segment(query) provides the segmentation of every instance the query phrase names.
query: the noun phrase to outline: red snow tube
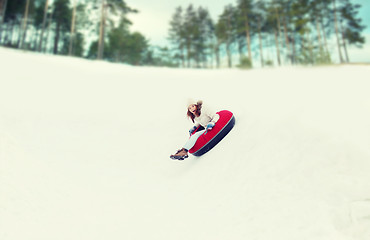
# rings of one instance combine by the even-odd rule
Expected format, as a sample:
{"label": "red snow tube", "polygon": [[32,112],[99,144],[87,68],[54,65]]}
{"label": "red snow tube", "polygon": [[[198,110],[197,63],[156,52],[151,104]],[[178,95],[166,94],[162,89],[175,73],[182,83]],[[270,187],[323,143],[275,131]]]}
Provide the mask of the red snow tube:
{"label": "red snow tube", "polygon": [[219,120],[218,120],[212,130],[208,130],[206,133],[201,135],[197,140],[193,148],[189,149],[189,153],[193,154],[195,156],[200,156],[204,154],[210,150],[222,140],[230,131],[234,126],[235,124],[235,117],[234,117],[232,112],[226,110],[222,110],[222,111],[216,113],[220,116]]}

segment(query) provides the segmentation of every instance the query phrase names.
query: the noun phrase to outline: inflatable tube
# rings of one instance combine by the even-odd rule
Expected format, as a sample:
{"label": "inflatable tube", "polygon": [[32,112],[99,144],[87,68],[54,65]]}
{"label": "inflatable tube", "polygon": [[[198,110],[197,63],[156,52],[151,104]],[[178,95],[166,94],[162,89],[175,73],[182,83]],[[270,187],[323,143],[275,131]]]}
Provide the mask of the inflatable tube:
{"label": "inflatable tube", "polygon": [[219,114],[220,118],[219,119],[216,123],[212,130],[207,131],[206,133],[201,135],[197,140],[193,148],[189,149],[189,153],[193,154],[195,156],[200,156],[204,154],[210,150],[220,142],[230,131],[234,126],[235,124],[235,117],[234,117],[232,112],[225,110],[216,113]]}

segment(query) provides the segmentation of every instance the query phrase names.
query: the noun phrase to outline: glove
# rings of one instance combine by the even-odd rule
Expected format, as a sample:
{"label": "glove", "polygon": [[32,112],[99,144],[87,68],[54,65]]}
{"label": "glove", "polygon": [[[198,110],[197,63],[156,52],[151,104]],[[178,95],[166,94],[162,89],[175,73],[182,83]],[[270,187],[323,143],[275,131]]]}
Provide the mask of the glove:
{"label": "glove", "polygon": [[192,135],[197,128],[198,127],[194,126],[189,130],[190,137]]}
{"label": "glove", "polygon": [[207,130],[211,130],[215,125],[215,123],[213,122],[211,122],[207,124],[206,129]]}

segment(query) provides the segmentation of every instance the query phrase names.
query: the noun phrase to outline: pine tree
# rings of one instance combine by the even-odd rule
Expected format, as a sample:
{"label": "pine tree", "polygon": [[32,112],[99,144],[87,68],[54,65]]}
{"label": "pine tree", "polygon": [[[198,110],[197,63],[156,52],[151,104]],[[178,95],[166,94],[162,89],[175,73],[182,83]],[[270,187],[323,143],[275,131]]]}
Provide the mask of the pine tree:
{"label": "pine tree", "polygon": [[216,29],[216,36],[223,45],[224,43],[227,57],[228,67],[231,68],[232,66],[232,51],[231,49],[232,45],[236,38],[237,34],[237,29],[236,8],[230,4],[225,7],[223,12],[219,17],[219,18]]}
{"label": "pine tree", "polygon": [[239,17],[242,21],[244,27],[243,28],[245,34],[246,44],[247,42],[248,58],[251,63],[252,61],[251,40],[251,28],[250,19],[254,17],[253,14],[253,7],[252,7],[254,4],[253,0],[238,0],[238,4],[237,7],[239,11]]}
{"label": "pine tree", "polygon": [[213,22],[207,9],[200,7],[199,7],[196,13],[195,23],[196,27],[194,38],[195,43],[194,44],[194,54],[195,60],[197,64],[197,67],[200,67],[200,63],[203,63],[203,67],[207,66],[206,65],[207,59],[207,54],[209,43],[212,37]]}
{"label": "pine tree", "polygon": [[311,23],[316,32],[317,40],[317,46],[318,52],[316,53],[315,62],[316,64],[329,63],[330,63],[330,55],[328,51],[325,31],[322,28],[323,24],[322,24],[324,16],[325,16],[324,11],[328,11],[324,9],[327,2],[327,0],[312,0],[310,3],[310,9]]}
{"label": "pine tree", "polygon": [[191,65],[191,59],[193,58],[194,54],[194,41],[197,29],[197,26],[193,24],[196,22],[196,13],[192,4],[190,4],[187,8],[185,13],[184,20],[184,30],[186,34],[184,34],[184,41],[186,52],[187,67],[189,68]]}
{"label": "pine tree", "polygon": [[103,59],[104,53],[105,39],[107,22],[111,27],[114,27],[114,21],[111,20],[111,17],[118,16],[120,19],[120,23],[131,24],[126,15],[129,13],[135,13],[138,11],[136,10],[131,8],[126,4],[124,0],[101,0],[101,13],[98,43],[98,51],[97,58],[99,59]]}
{"label": "pine tree", "polygon": [[7,7],[8,0],[4,0],[0,1],[0,44],[2,40],[2,34],[4,22],[5,16],[6,11]]}
{"label": "pine tree", "polygon": [[[61,41],[61,35],[66,33],[69,32],[70,27],[71,23],[71,17],[72,13],[70,7],[69,9],[69,4],[70,4],[69,0],[55,0],[54,4],[53,15],[53,21],[54,21],[56,25],[54,39],[54,44],[53,53],[58,55],[59,51],[59,44]],[[62,48],[64,47],[63,45]]]}
{"label": "pine tree", "polygon": [[[40,4],[39,11],[38,10],[39,14],[37,16],[39,20],[37,21],[36,19],[36,23],[37,25],[42,22],[41,31],[40,37],[37,49],[39,51],[43,50],[42,49],[42,47],[44,35],[45,30],[47,21],[47,15],[49,7],[49,0],[44,0],[44,4]],[[43,12],[41,15],[41,11],[43,8]],[[42,20],[41,20],[40,16],[43,16]]]}
{"label": "pine tree", "polygon": [[184,52],[185,46],[185,40],[184,42],[186,31],[185,33],[184,27],[183,10],[181,6],[176,8],[175,12],[172,16],[170,23],[169,33],[168,38],[174,47],[175,54],[181,62],[181,66],[185,68],[185,56]]}
{"label": "pine tree", "polygon": [[340,26],[342,38],[342,43],[346,56],[346,61],[349,62],[349,58],[346,41],[351,45],[355,45],[357,47],[361,47],[365,42],[365,37],[361,36],[361,32],[365,29],[365,26],[361,24],[361,19],[357,17],[358,9],[362,6],[353,4],[348,0],[342,0],[343,5],[339,8],[340,18]]}
{"label": "pine tree", "polygon": [[335,30],[336,35],[337,45],[340,61],[340,63],[343,63],[344,61],[343,55],[342,54],[340,41],[339,24],[338,18],[337,11],[338,13],[336,0],[332,0],[333,8],[333,14],[334,18]]}
{"label": "pine tree", "polygon": [[267,12],[266,6],[265,2],[261,1],[260,1],[256,3],[255,17],[256,21],[256,29],[258,37],[259,53],[261,65],[263,67],[265,66],[264,53],[263,54],[264,45],[263,41],[264,37],[263,36],[264,32],[266,32],[267,28],[266,24]]}
{"label": "pine tree", "polygon": [[68,54],[69,55],[71,56],[73,52],[73,46],[75,38],[75,36],[76,14],[77,0],[74,0],[73,5],[72,17],[71,22],[70,38]]}

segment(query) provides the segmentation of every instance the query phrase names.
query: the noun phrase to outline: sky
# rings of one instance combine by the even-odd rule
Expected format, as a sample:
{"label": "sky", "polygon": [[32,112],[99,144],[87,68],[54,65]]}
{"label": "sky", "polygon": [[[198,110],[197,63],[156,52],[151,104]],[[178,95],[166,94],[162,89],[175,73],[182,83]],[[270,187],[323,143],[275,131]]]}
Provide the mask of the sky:
{"label": "sky", "polygon": [[[163,46],[167,44],[166,39],[168,35],[169,23],[173,14],[174,14],[176,8],[180,6],[184,8],[192,4],[196,7],[201,6],[208,9],[213,20],[216,21],[218,17],[222,12],[225,6],[229,4],[235,4],[236,0],[220,0],[216,1],[212,0],[199,0],[195,1],[187,0],[172,0],[167,2],[156,0],[126,0],[126,3],[131,7],[139,10],[139,13],[130,15],[129,18],[133,23],[131,30],[140,32],[150,40],[150,44]],[[367,57],[365,53],[370,56],[370,0],[352,0],[353,3],[357,3],[362,5],[359,15],[363,20],[363,24],[367,26],[364,32],[367,44],[364,49],[351,49],[352,55],[356,55],[357,61],[366,61],[370,62],[370,57]]]}

